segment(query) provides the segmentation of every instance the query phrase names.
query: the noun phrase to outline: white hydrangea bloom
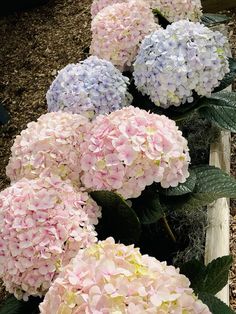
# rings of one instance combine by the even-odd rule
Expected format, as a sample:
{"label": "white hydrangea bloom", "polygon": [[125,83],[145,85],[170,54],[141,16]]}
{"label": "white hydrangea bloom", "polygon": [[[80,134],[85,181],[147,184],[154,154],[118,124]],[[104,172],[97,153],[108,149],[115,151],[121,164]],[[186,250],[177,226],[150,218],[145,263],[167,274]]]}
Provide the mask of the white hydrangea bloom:
{"label": "white hydrangea bloom", "polygon": [[172,105],[178,106],[182,103],[193,101],[193,91],[202,96],[210,96],[213,89],[219,85],[225,74],[229,72],[229,66],[227,56],[227,39],[219,32],[214,32],[200,23],[195,23],[183,20],[170,25],[165,29],[160,29],[145,37],[142,43],[136,60],[134,64],[134,77],[137,88],[144,94],[149,95],[151,100],[158,106],[166,108]]}

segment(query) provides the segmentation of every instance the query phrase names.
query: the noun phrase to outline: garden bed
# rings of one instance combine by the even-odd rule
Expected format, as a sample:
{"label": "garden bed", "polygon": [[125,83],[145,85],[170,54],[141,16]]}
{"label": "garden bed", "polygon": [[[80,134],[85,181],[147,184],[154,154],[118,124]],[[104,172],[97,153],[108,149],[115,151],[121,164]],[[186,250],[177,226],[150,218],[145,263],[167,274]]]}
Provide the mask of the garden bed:
{"label": "garden bed", "polygon": [[[8,161],[12,144],[14,138],[21,130],[25,128],[27,123],[38,118],[42,113],[46,112],[45,93],[57,71],[69,63],[78,62],[86,57],[90,40],[90,17],[89,13],[90,9],[91,1],[85,1],[79,4],[75,1],[61,1],[56,2],[55,7],[50,4],[30,12],[18,13],[1,19],[0,24],[3,41],[1,48],[2,68],[3,75],[0,84],[1,100],[5,107],[9,110],[11,118],[10,122],[1,128],[1,167],[0,171],[1,177],[1,189],[5,188],[9,183],[5,175],[5,167]],[[222,152],[222,147],[212,145],[211,152],[211,163],[217,166],[222,165],[223,169],[228,170],[229,157],[229,149],[228,145],[229,139],[228,135],[224,133],[219,142],[223,145],[224,158],[219,156]],[[222,254],[227,254],[227,249],[225,252],[210,254],[206,253],[206,262]],[[225,206],[225,216],[222,218],[227,220],[228,209],[226,200],[219,200],[218,204]],[[203,155],[203,159],[207,159],[207,152],[199,150],[199,153]],[[210,248],[220,247],[219,243],[214,241],[217,245],[213,244],[209,244]],[[216,236],[208,234],[209,239]],[[222,298],[226,302],[228,301],[223,296]],[[223,245],[224,249],[228,246]],[[217,210],[215,206],[213,211]],[[218,163],[219,158],[221,162]]]}

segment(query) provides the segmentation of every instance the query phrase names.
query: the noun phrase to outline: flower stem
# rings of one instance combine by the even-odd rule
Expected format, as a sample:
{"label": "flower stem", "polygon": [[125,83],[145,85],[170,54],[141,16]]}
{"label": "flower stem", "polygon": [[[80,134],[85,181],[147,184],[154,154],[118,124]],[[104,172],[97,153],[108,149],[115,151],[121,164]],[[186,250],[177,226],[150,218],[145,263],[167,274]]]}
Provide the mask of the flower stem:
{"label": "flower stem", "polygon": [[176,239],[171,229],[167,220],[166,216],[163,216],[162,218],[164,225],[165,228],[168,234],[173,241],[174,242],[176,242]]}

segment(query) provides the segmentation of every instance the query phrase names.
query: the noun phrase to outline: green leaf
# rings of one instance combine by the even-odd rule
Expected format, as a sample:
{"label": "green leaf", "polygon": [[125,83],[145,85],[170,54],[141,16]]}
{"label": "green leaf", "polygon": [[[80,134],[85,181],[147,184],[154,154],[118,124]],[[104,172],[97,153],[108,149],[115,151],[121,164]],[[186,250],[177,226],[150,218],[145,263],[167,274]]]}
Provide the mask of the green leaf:
{"label": "green leaf", "polygon": [[159,194],[157,190],[151,186],[152,187],[147,187],[142,193],[140,197],[131,200],[132,202],[132,206],[134,209],[139,219],[142,224],[151,224],[156,222],[161,218],[164,216],[164,209],[160,202],[159,198]]}
{"label": "green leaf", "polygon": [[0,124],[4,124],[8,122],[9,118],[9,114],[5,108],[4,108],[2,104],[0,104]]}
{"label": "green leaf", "polygon": [[226,88],[231,85],[234,81],[236,77],[236,60],[232,58],[228,58],[229,64],[230,72],[226,74],[224,78],[222,80],[219,86],[214,89],[214,93],[217,92],[218,92]]}
{"label": "green leaf", "polygon": [[23,314],[24,306],[23,302],[18,300],[13,296],[9,296],[4,302],[0,308],[0,314]]}
{"label": "green leaf", "polygon": [[202,292],[209,293],[214,295],[223,289],[223,287],[227,284],[229,271],[233,261],[232,256],[228,255],[230,256],[225,256],[215,259],[206,266],[202,263],[196,260],[192,260],[182,265],[180,269],[181,273],[188,277],[191,283],[191,287],[196,294]]}
{"label": "green leaf", "polygon": [[37,297],[30,297],[28,301],[26,302],[21,300],[17,300],[14,296],[9,296],[2,304],[0,308],[0,314],[38,314],[39,312],[38,305],[39,307],[40,302],[42,302],[42,299]]}
{"label": "green leaf", "polygon": [[194,290],[195,293],[198,293],[200,291],[202,291],[202,287],[204,284],[205,273],[206,267],[203,263],[195,259],[194,259],[183,264],[180,268],[180,273],[185,275],[190,281],[191,283],[190,287]]}
{"label": "green leaf", "polygon": [[216,297],[212,295],[207,293],[202,292],[198,294],[198,298],[205,304],[208,306],[212,314],[235,314],[235,312],[223,302]]}
{"label": "green leaf", "polygon": [[206,276],[204,282],[204,287],[201,291],[207,292],[208,293],[215,294],[218,292],[227,284],[229,271],[232,264],[233,260],[232,256],[224,256],[216,259],[209,263],[206,268]]}
{"label": "green leaf", "polygon": [[99,223],[97,226],[97,231],[100,239],[104,239],[110,236],[114,237],[115,240],[123,243],[127,245],[130,244],[136,243],[139,239],[141,232],[141,225],[137,216],[134,211],[121,196],[113,192],[107,191],[94,191],[90,193],[90,194],[95,201],[102,207],[102,217],[99,221]]}
{"label": "green leaf", "polygon": [[202,98],[201,103],[201,107],[199,110],[200,115],[204,117],[212,122],[221,128],[229,130],[236,133],[236,92],[219,92],[214,94],[209,98]]}
{"label": "green leaf", "polygon": [[228,16],[220,14],[204,13],[201,18],[202,23],[209,27],[217,24],[221,24],[229,21],[231,19]]}
{"label": "green leaf", "polygon": [[159,192],[167,196],[175,196],[187,194],[192,192],[193,191],[196,184],[196,183],[197,178],[195,173],[193,170],[189,170],[190,174],[186,181],[184,183],[180,183],[177,187],[171,187],[166,189],[162,188],[159,188]]}
{"label": "green leaf", "polygon": [[199,165],[192,168],[196,175],[196,184],[192,193],[187,194],[178,196],[169,196],[165,198],[162,198],[162,200],[170,210],[187,210],[197,208],[208,205],[219,198],[225,197],[230,198],[236,198],[236,180],[220,169],[212,166],[204,165]]}

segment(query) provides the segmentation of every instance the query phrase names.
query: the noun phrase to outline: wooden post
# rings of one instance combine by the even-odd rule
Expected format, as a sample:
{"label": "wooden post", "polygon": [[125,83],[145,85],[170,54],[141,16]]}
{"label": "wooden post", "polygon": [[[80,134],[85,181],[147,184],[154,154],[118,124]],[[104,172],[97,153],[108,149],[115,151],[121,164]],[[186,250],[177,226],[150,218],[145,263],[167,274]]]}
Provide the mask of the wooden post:
{"label": "wooden post", "polygon": [[[229,204],[229,200],[225,198],[221,198],[209,206],[208,207],[208,225],[206,234],[205,257],[205,263],[207,264],[214,259],[229,254],[229,219],[230,213]],[[210,164],[220,168],[225,171],[229,173],[230,171],[230,132],[226,131],[221,131],[219,142],[211,145],[210,156]],[[229,305],[229,285],[227,284],[217,295],[217,297],[227,304]]]}
{"label": "wooden post", "polygon": [[[225,198],[221,198],[216,201],[212,204],[208,206],[208,225],[206,233],[205,256],[205,264],[207,264],[214,259],[229,254],[230,228],[229,222],[230,216],[229,200]],[[210,148],[210,159],[209,161],[210,165],[221,168],[224,172],[230,173],[230,165],[231,143],[231,134],[229,131],[225,131],[221,130],[219,138],[217,143],[213,143]],[[229,305],[229,284],[227,284],[216,296],[228,305]],[[228,35],[228,31],[226,26],[223,24],[212,27],[213,31],[217,30],[221,32],[226,36]],[[230,46],[228,48],[227,54],[231,56]],[[231,86],[226,89],[226,91],[232,91]],[[236,2],[236,0],[232,0],[230,1]]]}

